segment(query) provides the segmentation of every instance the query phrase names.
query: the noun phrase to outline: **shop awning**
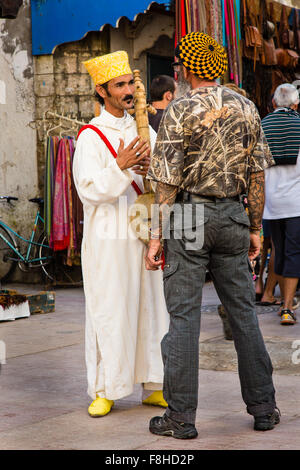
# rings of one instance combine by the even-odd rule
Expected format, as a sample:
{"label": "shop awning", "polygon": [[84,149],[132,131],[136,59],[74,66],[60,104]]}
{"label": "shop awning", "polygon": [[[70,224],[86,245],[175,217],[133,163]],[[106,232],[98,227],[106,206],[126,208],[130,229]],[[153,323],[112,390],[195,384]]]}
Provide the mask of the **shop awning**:
{"label": "shop awning", "polygon": [[[153,2],[150,0],[31,0],[32,28],[32,51],[33,55],[51,54],[56,46],[60,44],[81,39],[87,32],[101,30],[105,24],[109,24],[115,27],[119,19],[124,16],[131,20],[135,18],[138,13],[142,13],[148,9]],[[168,5],[169,1],[156,1],[156,3]]]}

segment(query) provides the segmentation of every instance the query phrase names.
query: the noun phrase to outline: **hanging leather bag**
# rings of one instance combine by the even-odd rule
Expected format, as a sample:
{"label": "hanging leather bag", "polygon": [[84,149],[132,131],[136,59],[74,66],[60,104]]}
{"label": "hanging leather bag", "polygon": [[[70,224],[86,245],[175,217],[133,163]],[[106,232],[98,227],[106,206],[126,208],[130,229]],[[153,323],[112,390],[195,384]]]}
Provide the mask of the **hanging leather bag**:
{"label": "hanging leather bag", "polygon": [[[274,37],[276,28],[268,10],[268,6],[267,5],[266,0],[261,0],[260,5],[260,22],[262,30],[261,32],[262,32],[263,39],[268,40]],[[273,5],[271,4],[269,9],[273,8]]]}
{"label": "hanging leather bag", "polygon": [[299,15],[299,11],[298,9],[294,9],[294,15],[293,26],[295,42],[295,48],[298,53],[300,53],[300,26]]}
{"label": "hanging leather bag", "polygon": [[277,64],[277,58],[275,48],[274,38],[273,37],[275,33],[275,24],[269,19],[269,15],[267,7],[266,0],[261,0],[260,11],[260,16],[259,20],[260,22],[263,39],[263,46],[261,56],[261,61],[262,65],[272,66]]}
{"label": "hanging leather bag", "polygon": [[287,13],[286,7],[283,4],[282,8],[280,24],[279,29],[277,33],[277,41],[280,46],[276,50],[277,63],[280,67],[289,68],[294,68],[298,65],[299,57],[298,53],[291,48],[295,46],[295,39],[294,32],[289,29]]}
{"label": "hanging leather bag", "polygon": [[282,67],[289,68],[294,68],[298,65],[299,57],[298,53],[295,51],[288,49],[278,48],[276,50],[277,64]]}
{"label": "hanging leather bag", "polygon": [[280,43],[283,48],[292,49],[296,48],[295,47],[295,42],[294,33],[289,27],[287,11],[287,7],[284,5],[282,5],[281,17],[279,31],[279,37]]}
{"label": "hanging leather bag", "polygon": [[[259,59],[259,55],[261,50],[263,46],[263,42],[261,34],[257,26],[250,24],[250,16],[248,12],[248,7],[247,0],[243,0],[243,19],[244,35],[243,54],[246,58],[254,60],[254,72],[256,67],[256,63]],[[252,20],[253,24],[255,22]]]}
{"label": "hanging leather bag", "polygon": [[264,39],[263,44],[263,54],[261,58],[261,61],[263,65],[271,66],[276,65],[278,64],[278,60],[277,58],[275,46],[273,38],[267,39],[269,40]]}

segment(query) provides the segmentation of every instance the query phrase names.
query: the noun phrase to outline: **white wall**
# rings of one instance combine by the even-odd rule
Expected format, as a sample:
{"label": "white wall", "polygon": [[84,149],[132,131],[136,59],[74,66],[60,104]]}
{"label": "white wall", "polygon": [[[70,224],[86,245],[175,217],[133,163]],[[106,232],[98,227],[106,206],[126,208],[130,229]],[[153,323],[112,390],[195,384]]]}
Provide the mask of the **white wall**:
{"label": "white wall", "polygon": [[27,200],[38,195],[37,175],[36,140],[36,131],[29,126],[30,121],[34,121],[35,104],[33,86],[33,73],[31,49],[31,31],[30,4],[29,0],[25,0],[16,19],[0,19],[0,195],[12,195],[20,198],[13,209],[5,203],[0,202],[0,217],[23,233],[27,235],[32,223],[32,217],[36,207]]}
{"label": "white wall", "polygon": [[[137,21],[138,27],[132,30],[128,26],[129,22],[125,20],[120,21],[118,28],[110,27],[110,50],[113,52],[121,49],[126,50],[129,56],[129,60],[132,70],[136,68],[140,70],[143,83],[146,85],[147,81],[147,56],[146,51],[154,50],[158,42],[160,46],[164,47],[163,37],[173,38],[175,26],[174,23],[174,17],[168,15],[153,12],[142,17]],[[155,51],[159,55],[164,55],[167,51],[159,49]],[[173,46],[167,55],[173,56],[174,51]],[[160,37],[163,40],[159,41]]]}

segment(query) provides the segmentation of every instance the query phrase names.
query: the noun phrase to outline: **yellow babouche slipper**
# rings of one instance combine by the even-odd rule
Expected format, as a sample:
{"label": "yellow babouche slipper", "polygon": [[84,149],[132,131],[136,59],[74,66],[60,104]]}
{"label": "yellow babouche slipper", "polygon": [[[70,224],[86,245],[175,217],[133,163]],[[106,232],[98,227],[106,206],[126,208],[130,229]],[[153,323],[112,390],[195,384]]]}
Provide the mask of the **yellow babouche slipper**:
{"label": "yellow babouche slipper", "polygon": [[92,402],[88,409],[88,412],[91,417],[99,417],[107,415],[111,410],[112,406],[114,405],[114,401],[99,397],[97,399]]}
{"label": "yellow babouche slipper", "polygon": [[159,406],[166,408],[168,405],[163,396],[163,392],[161,390],[159,391],[155,391],[146,399],[141,402],[146,405]]}

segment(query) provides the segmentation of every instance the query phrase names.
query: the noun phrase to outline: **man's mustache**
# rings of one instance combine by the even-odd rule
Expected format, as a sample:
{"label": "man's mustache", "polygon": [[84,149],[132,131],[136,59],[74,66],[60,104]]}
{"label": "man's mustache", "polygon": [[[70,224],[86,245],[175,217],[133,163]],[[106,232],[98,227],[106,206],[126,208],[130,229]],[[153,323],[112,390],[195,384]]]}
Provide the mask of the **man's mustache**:
{"label": "man's mustache", "polygon": [[133,95],[126,95],[123,100],[124,101],[132,100],[134,98]]}

